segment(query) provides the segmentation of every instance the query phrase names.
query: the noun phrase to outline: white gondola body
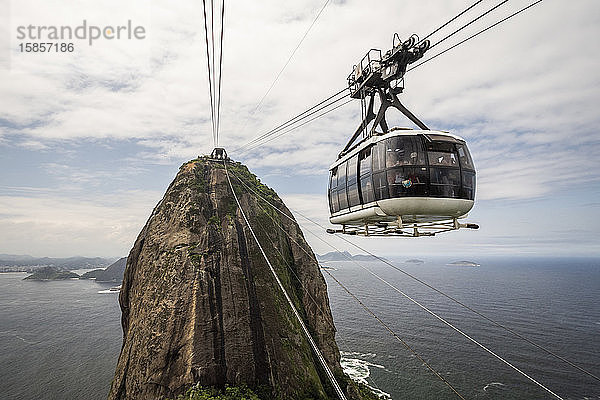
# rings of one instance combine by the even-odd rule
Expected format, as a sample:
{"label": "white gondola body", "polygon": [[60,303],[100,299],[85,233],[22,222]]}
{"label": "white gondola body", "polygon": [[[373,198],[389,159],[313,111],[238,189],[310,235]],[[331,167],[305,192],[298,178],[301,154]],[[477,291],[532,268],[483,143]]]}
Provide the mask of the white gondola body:
{"label": "white gondola body", "polygon": [[446,132],[419,130],[395,129],[384,135],[373,136],[336,161],[330,168],[329,190],[330,222],[334,224],[351,225],[383,224],[388,223],[418,224],[464,218],[474,205],[475,183],[475,169],[464,139]]}

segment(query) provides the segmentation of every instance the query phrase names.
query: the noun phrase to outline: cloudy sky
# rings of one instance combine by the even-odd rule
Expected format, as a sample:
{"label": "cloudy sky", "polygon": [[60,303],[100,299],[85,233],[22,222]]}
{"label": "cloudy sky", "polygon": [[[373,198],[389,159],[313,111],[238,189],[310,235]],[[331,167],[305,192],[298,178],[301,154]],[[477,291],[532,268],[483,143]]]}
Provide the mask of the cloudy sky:
{"label": "cloudy sky", "polygon": [[[183,162],[213,149],[201,1],[81,1],[1,0],[0,36],[0,253],[42,256],[126,256],[144,222]],[[447,130],[467,138],[478,169],[477,203],[468,220],[480,224],[481,230],[452,232],[433,238],[399,239],[355,238],[356,243],[383,255],[464,255],[477,254],[574,255],[599,256],[600,190],[600,114],[600,1],[546,1],[408,74],[402,101],[432,128]],[[253,111],[324,4],[324,0],[247,2],[230,0],[226,4],[222,106],[220,143],[232,150],[343,88],[352,65],[370,48],[389,49],[394,31],[404,39],[413,33],[425,35],[471,4],[472,0],[381,0],[375,1],[331,0],[257,112]],[[232,153],[282,196],[289,206],[327,223],[327,168],[360,121],[360,108],[353,102],[248,154]],[[72,40],[74,52],[21,53],[18,26],[80,26],[85,19],[88,25],[113,26],[131,24],[145,28],[144,40]],[[432,55],[532,2],[512,0],[432,51]],[[327,239],[341,249],[349,246],[299,219],[317,253],[330,250],[310,232]],[[439,39],[500,1],[484,0],[479,6],[432,39]],[[390,115],[390,125],[411,126],[401,115]]]}

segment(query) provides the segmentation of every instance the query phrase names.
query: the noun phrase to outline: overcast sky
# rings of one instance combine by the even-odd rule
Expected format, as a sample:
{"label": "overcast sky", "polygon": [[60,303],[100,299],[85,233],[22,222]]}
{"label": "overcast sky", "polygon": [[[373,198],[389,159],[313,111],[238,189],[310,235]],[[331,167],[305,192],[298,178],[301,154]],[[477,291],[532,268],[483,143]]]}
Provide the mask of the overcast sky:
{"label": "overcast sky", "polygon": [[[144,223],[183,162],[211,151],[212,142],[201,1],[81,1],[2,0],[0,43],[0,252],[41,256],[126,256]],[[538,5],[477,38],[407,74],[403,102],[431,128],[447,130],[467,138],[478,172],[477,202],[468,219],[481,225],[481,230],[452,232],[432,238],[353,238],[357,243],[382,255],[420,256],[427,255],[600,255],[600,156],[600,112],[600,3],[596,0],[545,0]],[[230,1],[226,4],[221,136],[221,144],[231,149],[270,129],[344,87],[347,74],[369,48],[389,49],[394,31],[404,38],[415,32],[422,37],[469,5],[472,1],[331,0],[257,113],[251,114],[325,1]],[[279,193],[288,205],[327,224],[327,169],[360,121],[360,109],[356,101],[246,155],[231,153]],[[17,33],[18,26],[80,26],[85,19],[90,26],[143,25],[146,37],[141,40],[75,40],[73,53],[21,53]],[[433,50],[432,55],[531,2],[522,0],[513,0]],[[298,218],[316,252],[331,251],[308,231],[356,254],[355,250]],[[500,1],[487,0],[432,39],[438,39]],[[399,115],[390,115],[390,125],[413,126]]]}

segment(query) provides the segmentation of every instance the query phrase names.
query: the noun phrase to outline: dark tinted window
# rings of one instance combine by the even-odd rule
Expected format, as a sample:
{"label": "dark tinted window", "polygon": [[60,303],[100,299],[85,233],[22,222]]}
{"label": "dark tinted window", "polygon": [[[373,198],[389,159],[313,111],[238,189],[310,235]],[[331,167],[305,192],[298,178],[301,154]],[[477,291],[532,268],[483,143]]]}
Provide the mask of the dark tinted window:
{"label": "dark tinted window", "polygon": [[381,170],[385,168],[385,141],[381,141],[372,147],[372,161],[373,171],[377,171]]}
{"label": "dark tinted window", "polygon": [[430,168],[430,195],[438,197],[445,197],[456,198],[460,197],[460,173],[458,169],[442,168]]}
{"label": "dark tinted window", "polygon": [[329,191],[329,193],[330,211],[332,213],[339,211],[339,204],[338,200],[337,191],[333,189]]}
{"label": "dark tinted window", "polygon": [[357,169],[357,160],[358,156],[356,155],[348,160],[347,162],[348,166],[347,173],[347,181],[349,187],[352,184],[356,183]]}
{"label": "dark tinted window", "polygon": [[348,188],[348,202],[350,207],[354,207],[355,206],[360,205],[360,200],[359,195],[358,186],[355,182],[355,184],[349,185]]}
{"label": "dark tinted window", "polygon": [[470,200],[474,200],[476,183],[476,178],[474,172],[467,171],[463,171],[462,176],[462,183],[463,185],[461,198]]}
{"label": "dark tinted window", "polygon": [[460,162],[463,169],[467,169],[474,170],[474,165],[469,151],[466,145],[462,144],[457,144],[456,146]]}
{"label": "dark tinted window", "polygon": [[345,190],[346,182],[346,162],[343,163],[337,166],[337,170],[338,180],[337,179],[338,184],[337,185],[338,189],[344,188]]}
{"label": "dark tinted window", "polygon": [[371,159],[372,161],[371,152],[371,148],[369,148],[362,151],[359,156],[359,171],[361,176],[363,176],[370,173],[371,171]]}
{"label": "dark tinted window", "polygon": [[458,157],[453,143],[447,142],[432,142],[427,144],[428,158],[429,164],[433,166],[453,166],[458,167]]}
{"label": "dark tinted window", "polygon": [[427,196],[427,168],[423,167],[402,167],[400,168],[394,168],[387,171],[387,176],[388,180],[390,197],[417,196]]}
{"label": "dark tinted window", "polygon": [[361,193],[362,199],[362,203],[365,204],[369,203],[375,200],[374,190],[371,178],[371,175],[362,175],[360,178]]}
{"label": "dark tinted window", "polygon": [[389,198],[386,173],[383,172],[373,174],[373,182],[375,194],[375,199],[380,200]]}
{"label": "dark tinted window", "polygon": [[337,186],[337,168],[335,168],[330,171],[330,189],[338,187]]}
{"label": "dark tinted window", "polygon": [[398,136],[390,138],[385,141],[386,145],[386,167],[391,167],[409,165],[425,165],[424,153],[422,147],[421,139],[414,136]]}
{"label": "dark tinted window", "polygon": [[338,198],[340,210],[342,210],[348,208],[348,202],[346,193],[346,189],[344,186],[342,189],[338,188]]}

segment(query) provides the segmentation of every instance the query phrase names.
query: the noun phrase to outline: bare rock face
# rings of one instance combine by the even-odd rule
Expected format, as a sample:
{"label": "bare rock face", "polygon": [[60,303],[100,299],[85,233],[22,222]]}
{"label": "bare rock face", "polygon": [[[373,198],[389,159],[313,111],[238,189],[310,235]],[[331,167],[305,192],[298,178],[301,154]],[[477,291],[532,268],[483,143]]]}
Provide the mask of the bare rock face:
{"label": "bare rock face", "polygon": [[[120,298],[124,338],[109,399],[158,399],[177,396],[194,383],[213,386],[244,383],[253,388],[267,388],[270,397],[284,399],[329,398],[333,393],[300,327],[253,239],[235,202],[222,165],[202,158],[184,164],[139,235],[128,257]],[[236,177],[240,178],[286,213],[292,216],[276,193],[259,182],[245,167],[239,164],[227,164],[235,190],[258,238],[331,368],[338,376],[342,376],[325,282],[314,256],[296,223],[284,217],[249,193]],[[282,225],[293,240],[281,231],[277,224]]]}

